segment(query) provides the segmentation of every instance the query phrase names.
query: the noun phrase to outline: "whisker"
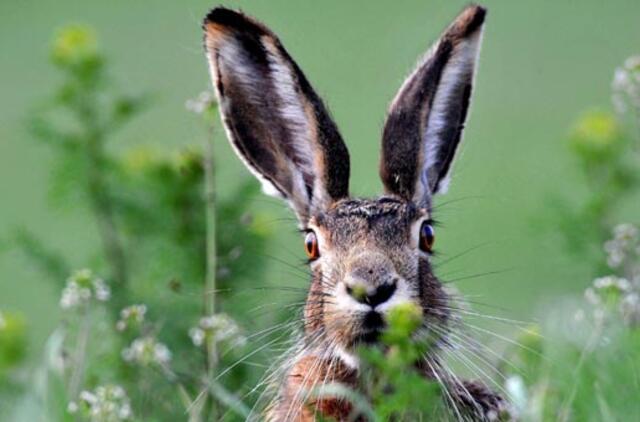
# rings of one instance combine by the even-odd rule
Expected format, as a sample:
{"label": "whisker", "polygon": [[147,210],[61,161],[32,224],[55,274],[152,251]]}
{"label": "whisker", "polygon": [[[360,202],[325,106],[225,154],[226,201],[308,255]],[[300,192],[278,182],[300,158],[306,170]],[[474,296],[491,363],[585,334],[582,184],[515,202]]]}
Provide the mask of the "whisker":
{"label": "whisker", "polygon": [[506,273],[515,270],[515,268],[506,268],[506,269],[491,271],[469,275],[447,280],[441,280],[442,283],[446,285],[455,282],[459,282],[465,280],[473,279],[477,278]]}

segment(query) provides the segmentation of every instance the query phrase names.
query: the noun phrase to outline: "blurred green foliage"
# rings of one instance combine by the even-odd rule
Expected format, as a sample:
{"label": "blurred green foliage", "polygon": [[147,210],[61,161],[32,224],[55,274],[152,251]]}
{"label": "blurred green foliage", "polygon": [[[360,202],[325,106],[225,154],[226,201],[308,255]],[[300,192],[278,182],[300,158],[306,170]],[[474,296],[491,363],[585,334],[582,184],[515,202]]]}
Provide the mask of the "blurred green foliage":
{"label": "blurred green foliage", "polygon": [[429,336],[418,329],[422,326],[422,311],[418,306],[406,303],[399,305],[391,309],[387,318],[388,329],[382,335],[383,348],[375,347],[363,348],[360,352],[363,360],[362,377],[360,387],[370,399],[376,421],[400,420],[441,419],[447,415],[444,404],[444,399],[441,387],[436,380],[426,379],[415,366],[415,362],[428,352],[431,346]]}
{"label": "blurred green foliage", "polygon": [[640,57],[632,57],[614,72],[613,95],[616,114],[603,111],[592,111],[583,115],[574,127],[569,138],[570,150],[581,169],[588,192],[586,200],[577,208],[558,200],[553,228],[562,232],[568,248],[598,276],[590,286],[585,283],[584,299],[559,298],[547,305],[547,311],[539,326],[527,327],[506,350],[499,369],[506,378],[505,385],[521,421],[601,421],[630,420],[640,413],[640,403],[635,399],[640,393],[640,375],[637,364],[640,360],[640,234],[637,221],[621,224],[616,221],[618,209],[634,197],[640,187],[640,134],[637,130],[640,118]]}
{"label": "blurred green foliage", "polygon": [[[212,358],[216,367],[227,368],[240,357],[244,342],[237,342],[218,352],[205,350],[189,338],[190,328],[230,311],[240,327],[251,325],[251,303],[237,301],[230,310],[225,300],[231,288],[242,291],[242,281],[250,282],[249,289],[261,284],[263,255],[247,255],[245,250],[262,250],[270,230],[260,216],[247,215],[247,209],[259,190],[249,178],[223,201],[206,197],[204,156],[199,145],[177,152],[136,149],[115,154],[108,146],[114,132],[152,105],[151,96],[119,94],[108,70],[108,60],[100,53],[94,32],[89,27],[74,25],[61,30],[53,41],[51,57],[63,80],[52,96],[33,111],[28,122],[32,133],[56,154],[50,189],[51,200],[62,209],[83,208],[91,212],[100,236],[100,245],[94,245],[93,259],[85,264],[106,277],[103,281],[88,271],[77,273],[67,280],[60,303],[66,311],[64,321],[50,340],[56,344],[49,351],[53,368],[45,362],[46,381],[43,396],[55,395],[56,399],[31,403],[44,415],[69,419],[68,403],[78,411],[91,404],[78,395],[101,392],[101,385],[116,383],[128,396],[136,420],[180,420],[187,412],[194,421],[226,413],[233,397],[245,393],[256,384],[261,375],[241,365],[229,369],[220,381],[206,370]],[[31,263],[58,286],[62,286],[72,266],[66,258],[25,227],[8,234],[5,246],[20,249]],[[6,326],[0,333],[0,375],[24,355],[24,322],[7,313]],[[207,266],[207,200],[213,200],[217,218],[215,292],[208,292],[205,281]],[[116,331],[116,323],[129,314],[134,303],[143,304],[145,317],[135,329]],[[210,135],[215,108],[203,114],[203,139]],[[205,304],[212,297],[219,314],[209,315]],[[90,416],[90,420],[111,421],[113,415]],[[113,395],[107,394],[102,399],[110,401]],[[95,295],[97,302],[84,300]]]}
{"label": "blurred green foliage", "polygon": [[22,362],[25,357],[26,347],[26,323],[22,315],[6,312],[0,312],[0,383],[4,380],[8,372],[14,369]]}
{"label": "blurred green foliage", "polygon": [[565,239],[565,243],[569,250],[593,263],[594,270],[602,270],[604,262],[601,257],[601,246],[608,237],[617,216],[617,212],[627,199],[637,193],[640,186],[640,177],[637,170],[639,159],[634,149],[638,143],[632,132],[625,128],[614,113],[602,111],[591,111],[586,113],[578,120],[570,134],[568,144],[582,173],[585,186],[589,194],[581,205],[575,206],[559,196],[554,198],[552,205],[555,210],[556,219],[553,229],[559,229]]}

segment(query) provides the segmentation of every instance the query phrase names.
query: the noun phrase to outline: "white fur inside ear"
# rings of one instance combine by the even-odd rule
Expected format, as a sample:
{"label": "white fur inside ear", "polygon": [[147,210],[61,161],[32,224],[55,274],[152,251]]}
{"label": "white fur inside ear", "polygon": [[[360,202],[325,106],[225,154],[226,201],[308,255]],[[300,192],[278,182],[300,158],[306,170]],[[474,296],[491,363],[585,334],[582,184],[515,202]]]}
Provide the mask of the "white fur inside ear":
{"label": "white fur inside ear", "polygon": [[[219,47],[221,52],[218,56],[218,66],[222,68],[226,72],[232,71],[235,77],[242,83],[243,87],[251,95],[256,95],[253,86],[252,79],[254,74],[248,61],[243,56],[241,49],[233,39],[229,39]],[[266,195],[283,198],[283,194],[279,191],[277,187],[266,178],[249,162],[238,148],[229,127],[229,123],[224,114],[222,116],[225,133],[231,144],[236,154],[255,177],[260,182],[262,190]],[[207,55],[210,73],[213,80],[213,86],[220,104],[221,109],[227,109],[229,100],[219,92],[218,78],[219,76],[218,72],[215,68],[215,61],[211,54],[212,49],[207,49]]]}
{"label": "white fur inside ear", "polygon": [[[305,174],[313,173],[313,153],[312,130],[306,114],[302,100],[296,89],[297,83],[294,79],[292,70],[280,55],[276,46],[269,37],[263,37],[262,43],[266,50],[272,84],[277,100],[278,107],[277,112],[280,116],[292,142],[291,147],[295,156],[289,163],[289,168],[295,194],[288,198],[295,209],[301,210],[308,207],[308,203],[302,204],[302,198],[310,201],[305,185]],[[263,103],[264,97],[267,93],[259,91],[260,81],[256,79],[258,74],[243,48],[238,43],[235,39],[231,38],[220,46],[218,57],[218,63],[224,72],[232,73],[235,79],[242,87],[246,94],[257,104]],[[283,197],[282,193],[247,161],[234,145],[235,152],[261,183],[264,193],[272,196]],[[225,124],[229,136],[229,131]]]}
{"label": "white fur inside ear", "polygon": [[279,107],[278,111],[282,118],[291,136],[296,157],[303,167],[303,170],[310,171],[313,164],[313,155],[310,123],[309,123],[302,100],[296,89],[297,83],[294,79],[291,67],[283,61],[277,48],[269,38],[264,37],[263,43],[270,54],[267,55],[269,62],[269,66],[274,83],[275,90],[279,98]]}
{"label": "white fur inside ear", "polygon": [[[291,173],[294,190],[303,197],[307,196],[303,176],[297,165],[311,169],[312,158],[309,139],[310,133],[309,127],[300,98],[296,94],[295,85],[288,66],[278,57],[272,49],[268,48],[269,65],[274,79],[274,87],[279,98],[281,106],[279,112],[293,140],[297,163],[289,166]],[[243,49],[234,38],[230,38],[219,46],[218,63],[221,72],[232,73],[237,83],[241,85],[246,95],[252,98],[254,102],[260,103],[265,93],[258,90],[259,82],[256,78],[257,72]],[[231,142],[235,152],[250,171],[260,182],[264,193],[270,196],[284,198],[282,192],[249,162],[238,148],[235,142]],[[221,95],[218,89],[218,74],[215,70],[213,58],[209,55],[210,72],[214,80],[214,85],[222,109],[225,109],[228,99]],[[228,123],[223,114],[224,126],[227,137],[233,139]],[[304,209],[307,204],[292,203],[296,209]],[[265,41],[265,46],[273,45]],[[291,197],[289,202],[294,202]]]}
{"label": "white fur inside ear", "polygon": [[[447,174],[439,180],[427,180],[431,177],[438,177],[432,170],[437,163],[437,156],[443,145],[442,132],[450,124],[447,113],[452,101],[460,101],[460,98],[453,98],[453,94],[457,91],[461,83],[464,83],[464,79],[473,78],[482,34],[482,30],[471,37],[462,41],[457,45],[443,71],[429,114],[423,139],[423,162],[420,181],[416,187],[416,196],[422,197],[427,189],[433,188],[435,193],[445,193],[448,189],[451,177],[451,171],[453,166],[449,166]],[[455,155],[460,149],[460,143],[456,148]]]}

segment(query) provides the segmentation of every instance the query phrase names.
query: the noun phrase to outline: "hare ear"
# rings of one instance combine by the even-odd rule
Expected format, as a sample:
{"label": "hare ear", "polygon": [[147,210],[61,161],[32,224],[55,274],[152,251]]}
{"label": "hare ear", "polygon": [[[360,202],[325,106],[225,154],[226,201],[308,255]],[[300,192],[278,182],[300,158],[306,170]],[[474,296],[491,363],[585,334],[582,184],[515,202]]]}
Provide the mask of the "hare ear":
{"label": "hare ear", "polygon": [[224,8],[216,8],[209,13],[203,23],[205,47],[212,79],[218,97],[221,114],[228,137],[237,153],[249,169],[262,183],[266,193],[284,197],[292,206],[303,225],[314,210],[327,208],[334,202],[348,195],[349,157],[347,149],[335,125],[322,102],[298,67],[273,33],[262,24],[240,13]]}
{"label": "hare ear", "polygon": [[461,137],[469,105],[475,65],[480,45],[486,10],[475,4],[464,9],[407,79],[391,104],[383,132],[380,174],[387,193],[394,194],[423,206],[429,206],[433,194],[446,190],[452,162]]}

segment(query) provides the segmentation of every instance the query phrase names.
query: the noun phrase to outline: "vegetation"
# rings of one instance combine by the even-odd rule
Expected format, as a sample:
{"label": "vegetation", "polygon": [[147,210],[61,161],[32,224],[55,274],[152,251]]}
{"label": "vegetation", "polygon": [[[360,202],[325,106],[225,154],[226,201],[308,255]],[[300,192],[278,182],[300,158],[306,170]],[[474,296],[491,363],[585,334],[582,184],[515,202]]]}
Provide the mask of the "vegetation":
{"label": "vegetation", "polygon": [[[242,321],[232,319],[224,312],[230,285],[239,290],[248,279],[260,286],[261,256],[252,256],[250,266],[244,248],[260,248],[269,232],[257,216],[247,215],[248,204],[258,192],[253,183],[243,183],[226,201],[216,201],[210,140],[215,108],[210,96],[202,96],[187,105],[201,116],[207,130],[203,145],[172,153],[139,149],[115,155],[109,148],[109,141],[115,132],[151,104],[150,95],[119,95],[109,75],[107,60],[99,53],[92,29],[75,25],[59,32],[52,46],[52,62],[62,74],[62,83],[52,96],[36,109],[28,122],[34,136],[54,151],[56,163],[50,184],[51,200],[57,205],[89,208],[102,240],[88,269],[71,272],[70,262],[25,228],[17,229],[6,242],[23,251],[43,274],[61,287],[60,305],[66,316],[50,340],[40,375],[44,382],[34,391],[25,392],[31,398],[22,406],[65,421],[81,414],[92,420],[184,418],[186,412],[192,420],[206,419],[230,411],[245,417],[248,410],[237,398],[248,380],[259,381],[242,366],[230,367],[242,355],[246,339]],[[3,366],[17,365],[21,342],[5,340]],[[1,337],[12,335],[25,324],[7,313]],[[246,315],[247,307],[238,301],[232,305],[236,315]],[[225,369],[224,386],[220,382],[219,368]],[[112,402],[119,412],[104,410]],[[161,403],[148,397],[163,397]]]}
{"label": "vegetation", "polygon": [[[52,203],[58,207],[86,207],[99,230],[100,243],[86,269],[74,269],[69,258],[57,252],[27,228],[17,228],[3,239],[3,247],[20,250],[60,291],[60,304],[65,316],[50,337],[38,369],[24,366],[28,322],[23,315],[0,310],[0,398],[16,403],[11,420],[244,420],[251,413],[265,369],[248,364],[247,358],[266,361],[276,352],[269,349],[298,321],[288,322],[292,308],[284,307],[261,317],[270,319],[271,329],[253,333],[254,308],[240,293],[253,292],[268,286],[261,270],[266,264],[264,250],[271,229],[263,215],[248,215],[246,210],[258,194],[256,184],[249,179],[226,199],[217,198],[212,140],[217,117],[211,94],[204,93],[186,105],[203,123],[203,143],[179,152],[134,150],[116,153],[108,144],[118,130],[153,104],[152,96],[119,94],[90,27],[72,26],[61,31],[53,41],[52,62],[63,77],[59,88],[31,113],[28,123],[33,135],[55,153],[55,169],[49,185]],[[614,86],[615,114],[604,111],[588,112],[575,126],[568,143],[584,175],[590,199],[578,207],[556,198],[554,227],[560,227],[569,249],[583,258],[597,276],[581,298],[562,299],[550,304],[546,319],[536,326],[500,319],[520,329],[513,339],[485,331],[503,344],[495,349],[472,340],[475,318],[499,318],[480,314],[460,305],[461,320],[450,338],[453,346],[448,362],[483,380],[510,398],[513,414],[524,420],[613,420],[640,413],[640,368],[640,233],[637,224],[617,224],[614,211],[639,190],[640,60],[631,58],[615,73]],[[415,338],[420,315],[411,307],[399,307],[390,315],[383,348],[362,349],[365,376],[360,394],[336,385],[325,386],[317,394],[342,394],[354,402],[359,413],[373,420],[447,418],[439,383],[421,378],[411,363],[429,348],[429,336]]]}

